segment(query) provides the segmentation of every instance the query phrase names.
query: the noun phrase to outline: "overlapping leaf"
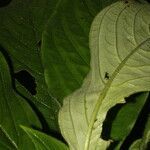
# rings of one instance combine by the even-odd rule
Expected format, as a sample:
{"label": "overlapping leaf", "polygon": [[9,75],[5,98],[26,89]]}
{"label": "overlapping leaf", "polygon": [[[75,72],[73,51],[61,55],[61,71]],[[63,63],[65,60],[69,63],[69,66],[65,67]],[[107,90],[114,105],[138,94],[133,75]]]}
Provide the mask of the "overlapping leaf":
{"label": "overlapping leaf", "polygon": [[149,5],[136,2],[132,2],[126,3],[122,2],[118,2],[102,10],[94,20],[91,28],[90,37],[91,59],[91,70],[90,72],[84,81],[82,87],[64,99],[64,103],[62,108],[59,114],[59,121],[61,129],[63,135],[67,141],[71,149],[86,150],[101,149],[106,149],[110,142],[99,138],[101,133],[102,129],[103,122],[107,113],[110,108],[118,103],[125,103],[124,98],[134,93],[142,91],[146,91],[150,90],[150,47],[150,35],[149,26],[150,22]]}

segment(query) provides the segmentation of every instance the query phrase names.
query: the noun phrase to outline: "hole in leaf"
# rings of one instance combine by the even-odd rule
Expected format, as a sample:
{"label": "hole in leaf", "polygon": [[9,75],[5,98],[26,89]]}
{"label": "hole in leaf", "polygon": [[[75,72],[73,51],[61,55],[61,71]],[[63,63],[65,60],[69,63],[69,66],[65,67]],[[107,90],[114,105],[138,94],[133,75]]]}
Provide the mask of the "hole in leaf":
{"label": "hole in leaf", "polygon": [[20,84],[24,86],[32,95],[35,95],[36,93],[36,86],[35,79],[30,73],[25,70],[21,70],[23,71],[20,71],[14,74],[14,76]]}
{"label": "hole in leaf", "polygon": [[12,0],[0,0],[0,7],[4,7],[8,5]]}

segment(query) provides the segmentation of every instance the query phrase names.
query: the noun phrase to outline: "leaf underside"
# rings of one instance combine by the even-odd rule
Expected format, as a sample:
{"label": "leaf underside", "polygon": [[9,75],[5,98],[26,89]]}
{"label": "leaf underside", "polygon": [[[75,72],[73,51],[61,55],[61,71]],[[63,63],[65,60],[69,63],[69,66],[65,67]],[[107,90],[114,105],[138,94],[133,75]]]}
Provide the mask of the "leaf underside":
{"label": "leaf underside", "polygon": [[101,150],[105,149],[109,145],[110,141],[104,141],[100,136],[102,129],[103,122],[108,110],[112,107],[118,103],[125,103],[124,98],[132,94],[142,91],[150,91],[150,34],[149,30],[150,20],[150,11],[149,13],[150,6],[147,4],[142,4],[137,2],[133,2],[125,3],[121,1],[107,7],[98,14],[94,20],[91,27],[90,36],[91,62],[91,69],[89,73],[85,79],[82,87],[64,99],[63,107],[61,109],[59,113],[59,122],[62,133],[69,145],[71,150]]}

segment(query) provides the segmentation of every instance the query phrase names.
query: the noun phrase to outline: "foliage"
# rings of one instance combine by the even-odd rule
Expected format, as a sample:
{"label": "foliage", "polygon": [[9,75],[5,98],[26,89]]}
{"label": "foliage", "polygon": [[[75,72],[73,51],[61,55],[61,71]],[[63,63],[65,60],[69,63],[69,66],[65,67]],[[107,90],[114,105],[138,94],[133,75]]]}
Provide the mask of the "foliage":
{"label": "foliage", "polygon": [[[149,4],[144,1],[124,0],[117,2],[113,0],[9,0],[0,3],[0,150],[22,150],[26,149],[33,150],[63,150],[72,149],[76,150],[111,149],[133,149],[142,150],[147,148],[150,140],[149,133],[150,122],[148,116],[149,112],[143,113],[143,110],[149,110],[149,97],[148,92],[150,89],[150,56],[149,52],[150,48],[150,34],[149,29],[150,23]],[[125,145],[126,141],[130,140],[130,135],[138,125],[137,122],[142,117],[144,118],[142,131],[138,131],[140,136],[136,136],[129,144]],[[116,111],[112,110],[118,105],[122,106]],[[105,121],[109,129],[109,134],[105,129]],[[108,114],[115,117],[109,118]]]}

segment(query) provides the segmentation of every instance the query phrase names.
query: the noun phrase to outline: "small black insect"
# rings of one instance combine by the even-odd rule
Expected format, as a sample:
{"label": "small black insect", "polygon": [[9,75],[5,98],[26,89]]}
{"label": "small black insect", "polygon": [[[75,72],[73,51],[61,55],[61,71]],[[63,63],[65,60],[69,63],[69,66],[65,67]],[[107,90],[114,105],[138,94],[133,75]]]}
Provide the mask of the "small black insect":
{"label": "small black insect", "polygon": [[126,3],[124,4],[128,4],[128,0],[123,1]]}
{"label": "small black insect", "polygon": [[[123,0],[125,4],[129,4],[135,1],[135,0]],[[138,0],[136,1],[140,2],[140,0]]]}
{"label": "small black insect", "polygon": [[104,77],[107,81],[110,77],[109,76],[109,73],[107,72],[105,72],[105,77]]}

